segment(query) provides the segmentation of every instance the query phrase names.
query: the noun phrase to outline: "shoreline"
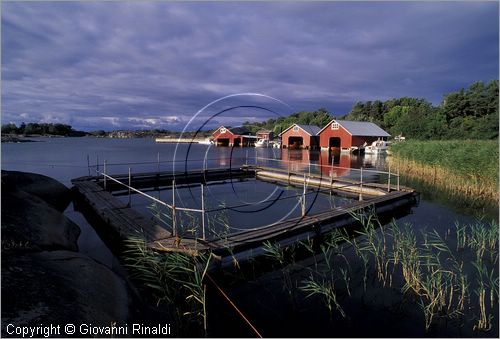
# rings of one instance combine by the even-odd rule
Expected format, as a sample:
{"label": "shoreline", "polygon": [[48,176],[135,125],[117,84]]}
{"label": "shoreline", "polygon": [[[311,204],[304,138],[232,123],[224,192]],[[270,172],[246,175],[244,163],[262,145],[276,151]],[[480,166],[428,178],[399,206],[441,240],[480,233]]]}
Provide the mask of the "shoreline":
{"label": "shoreline", "polygon": [[396,154],[391,154],[387,159],[388,164],[393,168],[399,168],[400,174],[407,176],[412,179],[436,186],[452,193],[466,196],[484,199],[488,202],[498,204],[499,202],[499,196],[498,185],[494,183],[485,180],[481,180],[475,177],[467,178],[461,175],[455,174],[443,167],[438,165],[431,165],[401,157]]}

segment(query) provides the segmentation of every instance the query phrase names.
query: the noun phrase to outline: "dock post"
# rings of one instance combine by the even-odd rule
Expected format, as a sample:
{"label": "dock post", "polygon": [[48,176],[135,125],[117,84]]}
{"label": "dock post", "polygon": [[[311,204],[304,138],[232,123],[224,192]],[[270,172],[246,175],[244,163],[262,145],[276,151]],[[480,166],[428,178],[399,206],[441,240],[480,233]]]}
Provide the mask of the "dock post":
{"label": "dock post", "polygon": [[88,173],[89,177],[91,176],[90,163],[89,155],[87,153],[87,157]]}
{"label": "dock post", "polygon": [[245,165],[248,166],[248,150],[246,150]]}
{"label": "dock post", "polygon": [[288,182],[288,186],[290,183],[290,162],[289,158],[287,164],[288,176],[287,174]]}
{"label": "dock post", "polygon": [[175,199],[175,180],[172,180],[172,234],[174,237],[177,236],[176,223],[176,218]]}
{"label": "dock post", "polygon": [[399,167],[398,165],[397,174],[397,189],[399,192],[400,188],[400,176],[399,171]]}
{"label": "dock post", "polygon": [[201,184],[201,207],[202,213],[201,211],[202,225],[202,239],[205,240],[205,211],[204,192],[204,186],[205,185]]}
{"label": "dock post", "polygon": [[131,207],[131,176],[131,169],[129,166],[128,171],[128,202],[127,206],[130,207]]}
{"label": "dock post", "polygon": [[306,176],[304,173],[303,180],[303,192],[301,202],[301,214],[303,218],[305,215],[305,206],[306,188]]}
{"label": "dock post", "polygon": [[104,160],[103,167],[103,181],[104,189],[106,192],[106,160]]}
{"label": "dock post", "polygon": [[363,194],[362,196],[363,188],[363,168],[361,165],[360,170],[360,188],[359,201],[363,201]]}
{"label": "dock post", "polygon": [[97,154],[96,159],[96,171],[98,174],[99,170],[99,157]]}
{"label": "dock post", "polygon": [[157,155],[157,172],[159,175],[160,171],[160,152],[158,152]]}
{"label": "dock post", "polygon": [[390,165],[389,163],[388,170],[388,182],[387,191],[390,192],[390,184],[391,176]]}

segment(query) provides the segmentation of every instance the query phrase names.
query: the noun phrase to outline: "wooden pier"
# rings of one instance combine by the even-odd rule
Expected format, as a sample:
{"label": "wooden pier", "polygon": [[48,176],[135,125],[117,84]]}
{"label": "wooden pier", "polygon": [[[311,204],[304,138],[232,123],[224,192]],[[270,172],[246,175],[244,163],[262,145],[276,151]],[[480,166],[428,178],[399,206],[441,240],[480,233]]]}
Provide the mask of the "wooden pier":
{"label": "wooden pier", "polygon": [[[359,182],[343,178],[323,177],[317,174],[299,173],[255,166],[243,166],[239,168],[228,168],[180,172],[131,173],[111,176],[107,174],[77,178],[72,180],[76,197],[75,206],[94,222],[97,232],[108,241],[118,246],[131,236],[143,236],[149,246],[156,251],[169,252],[175,251],[196,255],[201,252],[210,251],[218,258],[221,266],[230,265],[234,258],[241,261],[262,255],[264,251],[262,245],[264,241],[279,242],[283,247],[305,239],[321,236],[339,227],[345,227],[354,223],[353,212],[374,208],[377,214],[391,211],[406,206],[412,206],[418,201],[418,194],[411,189],[397,185],[387,184]],[[195,185],[203,185],[230,180],[242,180],[252,178],[263,179],[304,186],[312,187],[337,193],[342,193],[360,198],[348,205],[312,215],[302,212],[302,216],[253,229],[232,233],[218,239],[205,239],[203,223],[203,237],[179,237],[175,235],[175,223],[172,232],[162,227],[159,223],[147,218],[116,197],[111,192],[126,191],[130,194],[141,194],[171,209],[175,221],[175,212],[184,208],[175,206],[175,193],[170,201],[161,201],[139,190],[147,188],[171,187],[175,181],[174,189],[184,186]],[[202,209],[183,209],[202,213],[202,219],[204,224],[205,212],[202,199]]]}

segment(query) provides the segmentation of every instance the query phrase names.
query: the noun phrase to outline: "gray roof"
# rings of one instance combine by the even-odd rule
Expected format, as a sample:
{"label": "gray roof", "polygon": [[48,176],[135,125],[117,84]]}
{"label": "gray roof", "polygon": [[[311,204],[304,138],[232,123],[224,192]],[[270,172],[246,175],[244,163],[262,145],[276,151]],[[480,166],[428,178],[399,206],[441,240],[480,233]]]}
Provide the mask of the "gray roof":
{"label": "gray roof", "polygon": [[342,120],[334,120],[338,123],[349,132],[352,136],[363,136],[386,137],[390,137],[390,134],[389,134],[381,128],[375,124],[371,122],[352,121]]}
{"label": "gray roof", "polygon": [[316,136],[318,134],[321,129],[317,126],[313,125],[309,125],[295,124],[304,130],[305,131],[312,136]]}
{"label": "gray roof", "polygon": [[280,133],[279,136],[280,136],[284,133],[290,129],[294,126],[298,126],[302,129],[307,133],[312,136],[316,136],[319,132],[321,129],[318,127],[314,125],[305,125],[297,124],[293,124],[287,128]]}

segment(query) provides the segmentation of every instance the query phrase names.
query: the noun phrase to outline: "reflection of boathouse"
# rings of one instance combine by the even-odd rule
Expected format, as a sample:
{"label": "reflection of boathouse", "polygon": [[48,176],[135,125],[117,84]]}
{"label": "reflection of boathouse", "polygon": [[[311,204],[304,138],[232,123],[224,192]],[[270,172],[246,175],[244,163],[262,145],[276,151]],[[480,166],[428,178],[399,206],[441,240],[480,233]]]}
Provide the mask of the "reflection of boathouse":
{"label": "reflection of boathouse", "polygon": [[353,151],[361,149],[377,140],[386,140],[390,135],[385,131],[374,123],[370,122],[339,120],[334,119],[320,130],[318,134],[321,149],[327,149],[335,151]]}
{"label": "reflection of boathouse", "polygon": [[298,149],[316,149],[319,145],[319,139],[317,135],[320,130],[320,128],[314,125],[305,125],[293,124],[282,132],[280,135],[281,136],[283,148]]}
{"label": "reflection of boathouse", "polygon": [[251,135],[251,132],[245,128],[241,127],[227,128],[221,125],[213,134],[213,138],[216,146],[242,147],[254,146],[256,137]]}

